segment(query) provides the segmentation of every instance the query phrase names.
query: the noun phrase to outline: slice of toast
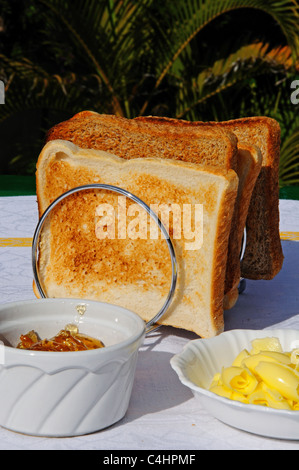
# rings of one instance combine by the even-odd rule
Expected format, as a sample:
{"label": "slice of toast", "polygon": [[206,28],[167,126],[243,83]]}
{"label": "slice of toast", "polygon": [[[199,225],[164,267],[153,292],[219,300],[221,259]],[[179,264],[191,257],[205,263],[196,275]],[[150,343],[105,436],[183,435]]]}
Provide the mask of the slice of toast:
{"label": "slice of toast", "polygon": [[[249,206],[256,181],[261,170],[262,162],[262,155],[260,150],[257,146],[247,142],[238,142],[237,166],[233,167],[239,178],[239,187],[233,216],[232,225],[229,241],[228,258],[226,270],[224,308],[229,309],[234,306],[238,298],[238,286],[241,274],[240,259],[240,255]],[[179,126],[186,129],[200,129],[203,133],[208,128],[219,128],[223,130],[224,126],[219,126],[214,122],[209,123],[201,122],[193,122],[163,117],[146,116],[136,118],[136,121],[154,125],[159,128],[169,129]],[[222,165],[219,155],[214,155],[214,164]]]}
{"label": "slice of toast", "polygon": [[[241,265],[241,273],[242,277],[256,280],[261,279],[270,280],[281,270],[283,262],[283,255],[279,231],[279,169],[280,147],[280,127],[277,121],[265,116],[256,116],[220,122],[196,122],[180,121],[187,126],[214,127],[228,130],[234,133],[238,139],[238,147],[253,145],[260,149],[262,161],[258,176],[255,176],[256,180],[250,200],[246,222],[247,239],[246,248]],[[174,120],[149,116],[137,118],[139,120],[144,120],[152,122],[158,125],[170,123]]]}
{"label": "slice of toast", "polygon": [[[236,214],[235,216],[237,220],[236,224],[238,228],[236,231],[236,246],[237,253],[241,254],[244,232],[246,225],[247,217],[253,191],[259,174],[261,169],[262,161],[262,156],[259,148],[253,145],[238,144],[238,165],[237,172],[239,179],[239,183],[236,208],[235,207]],[[232,256],[233,250],[228,251],[228,260],[226,272],[225,294],[224,301],[224,309],[230,309],[235,305],[238,299],[238,287],[240,279],[233,276],[233,273],[240,272],[240,257]],[[233,243],[232,234],[233,227],[231,231],[229,243]],[[230,269],[234,262],[237,264],[234,269]]]}
{"label": "slice of toast", "polygon": [[[67,141],[57,140],[46,144],[39,157],[37,165],[37,195],[40,214],[62,193],[76,186],[92,183],[102,183],[114,185],[129,190],[149,205],[160,208],[162,204],[175,204],[184,216],[186,208],[190,209],[194,241],[184,227],[179,237],[177,231],[178,218],[172,216],[169,222],[169,232],[173,242],[178,264],[178,281],[174,300],[160,323],[192,331],[202,337],[212,337],[223,330],[223,298],[228,241],[233,210],[238,188],[238,177],[233,170],[223,170],[170,159],[144,158],[126,160],[102,151],[82,149]],[[99,300],[123,306],[134,311],[147,321],[155,316],[164,302],[170,286],[171,266],[167,245],[163,237],[153,238],[147,220],[145,233],[147,237],[136,238],[132,228],[134,209],[129,201],[122,207],[126,209],[126,237],[119,237],[124,227],[119,228],[117,223],[117,236],[99,236],[100,208],[114,208],[117,222],[123,220],[118,195],[105,191],[86,190],[68,197],[53,209],[41,233],[38,262],[40,279],[48,297],[72,297]],[[197,219],[196,210],[201,206],[203,210],[203,219]],[[105,229],[113,226],[111,218]]]}
{"label": "slice of toast", "polygon": [[104,150],[125,159],[151,157],[166,158],[219,167],[228,170],[237,168],[237,139],[234,134],[221,128],[217,129],[212,125],[206,125],[200,129],[195,126],[182,126],[182,121],[173,120],[171,127],[153,125],[150,120],[145,122],[141,119],[128,119],[113,115],[100,114],[90,111],[82,111],[71,118],[52,127],[47,133],[46,142],[59,139],[70,141],[81,148]]}
{"label": "slice of toast", "polygon": [[[178,160],[221,168],[227,170],[231,169],[235,170],[243,181],[248,175],[245,164],[238,169],[238,153],[237,140],[234,134],[221,128],[217,129],[212,125],[198,126],[188,122],[171,119],[150,117],[130,120],[112,115],[104,115],[88,111],[79,113],[69,120],[56,125],[48,132],[47,140],[60,139],[70,141],[82,148],[105,150],[125,159],[154,157]],[[251,193],[247,191],[239,195],[233,215],[231,232],[229,242],[227,270],[225,288],[225,294],[229,293],[233,288],[235,292],[240,279],[241,272],[239,258],[241,241],[244,229],[244,223],[240,224],[238,207],[240,198],[242,196],[243,211],[249,204]],[[258,152],[254,149],[251,156],[248,151],[243,153],[243,160],[247,160],[248,168],[252,166],[253,159],[256,159]],[[224,302],[227,308],[233,306],[233,302]],[[244,181],[241,185],[249,188]],[[237,300],[236,294],[233,301]],[[244,176],[240,173],[244,171]]]}
{"label": "slice of toast", "polygon": [[283,262],[283,255],[279,230],[279,169],[280,147],[280,127],[276,120],[264,116],[243,118],[220,123],[220,127],[232,131],[237,137],[240,144],[253,144],[260,148],[262,156],[262,167],[256,182],[251,199],[246,223],[247,237],[246,249],[241,266],[241,273],[243,277],[256,280],[261,279],[269,280],[274,278],[281,269]]}

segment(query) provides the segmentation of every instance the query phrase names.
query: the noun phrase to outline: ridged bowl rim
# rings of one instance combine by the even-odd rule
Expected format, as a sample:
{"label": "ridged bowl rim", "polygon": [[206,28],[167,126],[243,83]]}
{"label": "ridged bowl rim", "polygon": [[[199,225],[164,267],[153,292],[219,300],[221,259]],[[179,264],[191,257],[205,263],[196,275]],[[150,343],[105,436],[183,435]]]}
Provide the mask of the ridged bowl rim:
{"label": "ridged bowl rim", "polygon": [[[239,353],[243,349],[247,347],[251,340],[256,338],[271,337],[278,337],[282,344],[283,350],[287,350],[293,342],[298,344],[293,347],[299,347],[299,329],[281,329],[277,328],[271,329],[263,329],[265,330],[239,329],[224,332],[217,336],[212,338],[203,339],[201,338],[189,341],[183,348],[181,352],[173,356],[170,361],[171,366],[177,374],[180,382],[197,394],[205,396],[217,402],[235,409],[250,411],[251,410],[262,415],[276,415],[278,420],[283,417],[292,417],[299,421],[299,411],[291,410],[283,410],[257,405],[247,404],[219,396],[204,387],[197,384],[188,377],[186,371],[191,357],[198,356],[204,349],[206,354],[212,351],[212,348],[219,347],[220,342],[225,339],[228,347],[232,343],[235,348],[232,357],[236,357],[235,350],[239,344]],[[216,373],[222,371],[215,368],[213,372]],[[211,373],[211,379],[213,378]]]}

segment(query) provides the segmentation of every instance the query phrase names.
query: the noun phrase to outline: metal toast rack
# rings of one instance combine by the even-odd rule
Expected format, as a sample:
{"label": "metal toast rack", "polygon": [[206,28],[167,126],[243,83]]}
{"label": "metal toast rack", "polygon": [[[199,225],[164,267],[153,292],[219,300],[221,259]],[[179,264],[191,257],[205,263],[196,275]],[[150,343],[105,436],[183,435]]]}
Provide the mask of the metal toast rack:
{"label": "metal toast rack", "polygon": [[[246,226],[245,226],[243,234],[242,245],[240,255],[240,262],[243,260],[245,252],[247,239],[247,235]],[[246,287],[246,279],[242,277],[241,276],[239,284],[238,289],[239,294],[241,294],[245,291]]]}
{"label": "metal toast rack", "polygon": [[76,187],[62,194],[50,204],[41,217],[38,223],[33,237],[32,248],[32,265],[35,283],[42,299],[47,297],[46,293],[41,284],[38,269],[38,247],[40,234],[46,220],[53,209],[63,200],[71,195],[82,191],[91,189],[104,190],[120,194],[133,201],[143,208],[150,216],[158,226],[159,229],[162,233],[167,244],[170,256],[172,269],[171,282],[169,291],[166,299],[163,305],[159,311],[151,320],[146,323],[146,332],[148,333],[156,329],[161,325],[157,324],[172,302],[176,287],[177,281],[177,262],[174,248],[172,242],[166,229],[157,215],[151,208],[138,197],[126,190],[118,187],[106,184],[88,184]]}

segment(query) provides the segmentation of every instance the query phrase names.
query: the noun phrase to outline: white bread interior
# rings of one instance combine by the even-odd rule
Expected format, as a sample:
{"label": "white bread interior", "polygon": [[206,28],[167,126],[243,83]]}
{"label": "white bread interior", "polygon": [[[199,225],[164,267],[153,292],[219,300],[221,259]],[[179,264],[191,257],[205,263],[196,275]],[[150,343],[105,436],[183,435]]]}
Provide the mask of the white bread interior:
{"label": "white bread interior", "polygon": [[[183,205],[203,204],[203,244],[198,250],[185,249],[189,242],[182,233],[182,239],[172,239],[178,262],[178,282],[174,300],[160,323],[192,331],[202,337],[211,337],[223,331],[223,302],[228,243],[233,211],[238,189],[239,176],[232,170],[227,171],[169,159],[143,158],[125,160],[106,152],[80,148],[70,142],[55,139],[46,144],[39,157],[37,167],[37,193],[40,216],[53,200],[70,188],[91,183],[102,183],[114,185],[128,190],[148,204],[178,204],[183,211]],[[117,195],[103,191],[86,191],[69,196],[53,210],[45,225],[40,238],[38,264],[41,281],[48,297],[73,297],[99,300],[123,306],[137,313],[146,321],[154,317],[164,302],[169,289],[171,274],[171,265],[167,246],[163,237],[156,240],[106,239],[101,241],[95,236],[96,208],[99,204],[108,203],[117,209]],[[169,231],[171,238],[173,229],[170,221]]]}

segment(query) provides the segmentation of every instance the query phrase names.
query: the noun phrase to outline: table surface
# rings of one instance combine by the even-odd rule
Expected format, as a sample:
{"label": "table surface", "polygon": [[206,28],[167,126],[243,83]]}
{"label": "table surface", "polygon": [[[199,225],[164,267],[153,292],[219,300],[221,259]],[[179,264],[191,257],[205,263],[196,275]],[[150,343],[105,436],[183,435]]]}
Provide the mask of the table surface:
{"label": "table surface", "polygon": [[[139,353],[132,396],[126,416],[116,424],[98,433],[72,438],[51,438],[26,436],[0,428],[0,449],[52,449],[157,450],[215,450],[272,449],[299,450],[299,442],[270,439],[247,433],[230,427],[218,421],[209,414],[193,396],[189,389],[182,385],[170,365],[170,358],[181,350],[188,341],[196,338],[196,334],[169,327],[162,327],[147,337]],[[225,330],[240,328],[251,329],[266,329],[272,327],[283,327],[299,328],[299,269],[299,200],[280,200],[280,228],[285,259],[282,271],[271,281],[247,281],[246,291],[240,297],[236,306],[225,314]],[[36,197],[32,196],[0,197],[0,303],[35,298],[32,289],[31,242],[38,219]]]}

